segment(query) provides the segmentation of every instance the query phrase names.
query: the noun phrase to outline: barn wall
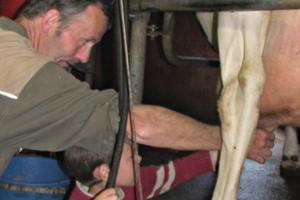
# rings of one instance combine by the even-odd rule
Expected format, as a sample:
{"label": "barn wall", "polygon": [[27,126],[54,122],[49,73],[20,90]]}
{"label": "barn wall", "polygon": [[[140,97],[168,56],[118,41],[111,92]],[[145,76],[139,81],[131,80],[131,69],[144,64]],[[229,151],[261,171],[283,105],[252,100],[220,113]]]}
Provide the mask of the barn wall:
{"label": "barn wall", "polygon": [[[144,101],[147,103],[160,104],[187,114],[205,122],[216,123],[218,122],[218,116],[216,106],[216,87],[219,74],[219,67],[214,67],[204,63],[195,65],[180,65],[176,66],[167,62],[162,51],[161,38],[159,37],[154,40],[148,39],[147,46],[146,68],[145,77],[145,82]],[[208,44],[193,14],[191,13],[176,13],[175,36],[175,42],[176,50],[179,55],[199,56],[212,57],[217,57],[216,53]],[[157,14],[151,18],[151,23],[155,24],[161,27],[162,16]]]}

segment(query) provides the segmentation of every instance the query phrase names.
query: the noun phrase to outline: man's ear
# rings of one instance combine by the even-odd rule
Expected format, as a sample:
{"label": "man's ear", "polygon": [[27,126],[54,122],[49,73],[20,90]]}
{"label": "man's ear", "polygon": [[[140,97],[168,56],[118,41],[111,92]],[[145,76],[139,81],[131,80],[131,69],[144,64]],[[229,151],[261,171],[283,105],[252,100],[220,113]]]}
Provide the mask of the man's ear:
{"label": "man's ear", "polygon": [[56,31],[59,24],[60,23],[61,15],[59,11],[55,9],[52,9],[48,11],[42,16],[42,29],[45,33],[46,32]]}
{"label": "man's ear", "polygon": [[110,171],[109,166],[106,164],[101,164],[101,165],[95,168],[93,172],[93,176],[98,180],[103,180],[101,181],[107,182],[108,180],[109,175]]}

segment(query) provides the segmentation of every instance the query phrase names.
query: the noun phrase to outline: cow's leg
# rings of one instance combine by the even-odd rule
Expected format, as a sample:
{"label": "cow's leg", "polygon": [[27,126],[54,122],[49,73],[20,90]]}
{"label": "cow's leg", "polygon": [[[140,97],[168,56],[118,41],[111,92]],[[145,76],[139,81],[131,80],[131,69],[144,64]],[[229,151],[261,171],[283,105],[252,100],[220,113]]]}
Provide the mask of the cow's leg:
{"label": "cow's leg", "polygon": [[202,29],[205,34],[207,39],[212,46],[213,48],[218,49],[217,38],[217,21],[218,23],[217,17],[217,13],[207,12],[197,12],[196,15],[196,17]]}
{"label": "cow's leg", "polygon": [[222,126],[222,133],[223,141],[220,162],[219,175],[213,198],[215,200],[231,200],[236,199],[236,194],[241,172],[251,138],[257,123],[259,112],[259,99],[262,92],[264,80],[264,72],[261,55],[263,50],[264,38],[267,27],[269,12],[259,12],[223,12],[219,14],[219,25],[218,30],[220,58],[221,62],[221,77],[223,86],[219,102],[219,109]]}
{"label": "cow's leg", "polygon": [[284,133],[285,131],[285,139],[283,151],[283,156],[282,160],[281,165],[282,170],[287,171],[299,168],[298,156],[299,154],[299,146],[298,141],[296,128],[292,126],[285,126]]}

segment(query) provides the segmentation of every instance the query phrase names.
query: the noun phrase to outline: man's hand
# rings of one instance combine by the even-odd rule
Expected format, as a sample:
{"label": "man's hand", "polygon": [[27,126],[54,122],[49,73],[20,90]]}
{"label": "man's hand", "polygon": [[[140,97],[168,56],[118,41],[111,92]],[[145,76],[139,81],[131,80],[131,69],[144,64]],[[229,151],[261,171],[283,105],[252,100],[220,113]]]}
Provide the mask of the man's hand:
{"label": "man's hand", "polygon": [[256,161],[261,164],[265,162],[266,158],[272,156],[272,152],[271,149],[274,145],[275,136],[273,132],[268,131],[264,129],[260,129],[258,128],[255,133],[252,144],[250,145],[248,153],[248,158]]}

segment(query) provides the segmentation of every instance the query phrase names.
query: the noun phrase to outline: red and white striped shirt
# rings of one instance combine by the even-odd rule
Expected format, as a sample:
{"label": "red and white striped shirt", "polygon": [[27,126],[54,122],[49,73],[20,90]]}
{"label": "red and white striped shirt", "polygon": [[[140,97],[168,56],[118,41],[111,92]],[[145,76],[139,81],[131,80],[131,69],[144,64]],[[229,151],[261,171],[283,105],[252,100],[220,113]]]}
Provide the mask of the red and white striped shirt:
{"label": "red and white striped shirt", "polygon": [[[178,185],[198,175],[206,173],[213,170],[213,167],[209,152],[207,151],[198,151],[182,158],[171,161],[165,165],[153,166],[141,167],[141,179],[143,190],[143,198],[148,199],[162,194],[168,191]],[[71,196],[69,200],[91,200],[91,195],[87,194],[81,189],[77,186],[73,190]],[[125,197],[124,200],[139,200],[139,198],[135,191],[136,188],[132,187],[122,187],[125,193]]]}

